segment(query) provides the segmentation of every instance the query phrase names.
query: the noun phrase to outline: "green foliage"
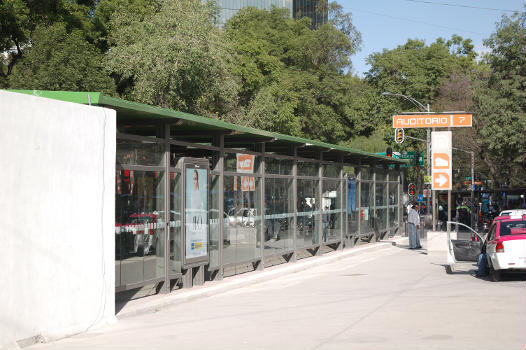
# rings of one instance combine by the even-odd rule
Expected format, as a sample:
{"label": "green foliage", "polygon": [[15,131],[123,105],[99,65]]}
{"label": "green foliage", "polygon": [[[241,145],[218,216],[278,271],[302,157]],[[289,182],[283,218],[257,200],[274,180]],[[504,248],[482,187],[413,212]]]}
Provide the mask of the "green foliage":
{"label": "green foliage", "polygon": [[345,17],[340,13],[333,18],[340,18],[339,25],[343,27],[347,25],[345,33],[337,29],[332,22],[318,26],[316,30],[310,30],[310,20],[306,18],[295,20],[289,18],[287,10],[274,8],[269,12],[252,8],[242,10],[226,24],[225,31],[232,42],[238,58],[234,71],[241,81],[240,102],[247,112],[244,124],[274,131],[332,142],[339,142],[348,138],[349,128],[347,118],[350,90],[352,77],[343,73],[351,67],[350,57],[355,51],[360,40],[359,35],[348,21],[350,17]]}
{"label": "green foliage", "polygon": [[110,21],[111,32],[110,37],[111,49],[105,61],[108,68],[118,77],[119,81],[129,83],[128,89],[123,96],[132,100],[198,114],[212,116],[217,114],[223,116],[236,111],[238,83],[231,72],[234,60],[231,54],[231,47],[219,28],[212,23],[212,9],[198,0],[160,1],[157,9],[149,15],[135,16],[135,9],[123,8],[116,12]]}
{"label": "green foliage", "polygon": [[473,79],[472,86],[474,107],[476,112],[475,127],[477,148],[480,157],[487,165],[495,182],[500,184],[517,185],[525,185],[526,156],[524,152],[526,148],[526,83],[526,13],[522,12],[511,17],[504,16],[497,26],[497,30],[484,43],[493,51],[485,57],[489,70],[482,64]]}
{"label": "green foliage", "polygon": [[111,94],[115,91],[113,80],[108,76],[102,63],[102,54],[91,44],[87,41],[82,31],[77,29],[69,33],[66,29],[66,24],[61,21],[49,26],[40,25],[34,32],[32,36],[32,45],[25,50],[24,56],[16,66],[13,72],[9,77],[9,87],[19,89],[67,90],[78,91],[99,91]]}

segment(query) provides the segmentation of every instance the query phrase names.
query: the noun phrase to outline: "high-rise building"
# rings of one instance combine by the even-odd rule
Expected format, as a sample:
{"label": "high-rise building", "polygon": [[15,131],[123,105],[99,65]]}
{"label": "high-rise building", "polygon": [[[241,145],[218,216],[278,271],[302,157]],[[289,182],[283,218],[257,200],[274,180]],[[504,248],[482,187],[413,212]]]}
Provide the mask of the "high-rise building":
{"label": "high-rise building", "polygon": [[270,11],[273,6],[280,8],[288,8],[291,18],[293,14],[293,0],[216,0],[216,3],[220,11],[219,20],[219,24],[223,25],[241,9],[248,7],[255,7],[259,9],[266,10]]}
{"label": "high-rise building", "polygon": [[288,9],[290,16],[294,18],[310,17],[312,21],[312,27],[317,27],[322,24],[327,22],[327,10],[320,7],[320,6],[324,0],[216,0],[216,3],[219,9],[219,24],[223,25],[241,9],[248,7],[254,7],[265,10],[271,10],[272,6]]}

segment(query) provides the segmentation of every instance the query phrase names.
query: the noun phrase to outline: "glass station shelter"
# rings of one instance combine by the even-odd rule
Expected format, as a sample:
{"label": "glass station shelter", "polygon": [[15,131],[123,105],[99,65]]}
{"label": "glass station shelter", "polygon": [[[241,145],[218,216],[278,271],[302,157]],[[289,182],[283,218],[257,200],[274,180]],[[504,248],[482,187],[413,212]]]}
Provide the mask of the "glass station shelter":
{"label": "glass station shelter", "polygon": [[402,171],[400,167],[405,161],[336,145],[235,125],[214,119],[122,100],[93,92],[17,91],[54,99],[109,108],[117,111],[115,194],[115,284],[117,293],[149,286],[163,292],[258,269],[375,241],[395,232],[401,224]]}

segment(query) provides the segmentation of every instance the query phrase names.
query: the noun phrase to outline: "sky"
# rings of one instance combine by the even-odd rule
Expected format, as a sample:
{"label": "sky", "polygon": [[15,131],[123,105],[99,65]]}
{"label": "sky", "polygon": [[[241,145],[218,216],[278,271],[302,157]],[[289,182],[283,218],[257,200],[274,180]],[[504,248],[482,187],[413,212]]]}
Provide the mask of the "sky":
{"label": "sky", "polygon": [[353,17],[353,25],[361,32],[363,41],[361,51],[352,56],[353,72],[361,77],[370,68],[365,61],[372,52],[381,52],[384,48],[392,49],[407,42],[408,39],[424,39],[426,44],[430,44],[440,37],[448,39],[454,34],[472,39],[476,52],[484,52],[483,40],[489,37],[496,30],[496,22],[500,21],[503,14],[510,16],[514,13],[509,11],[524,11],[524,0],[384,0],[336,0],[347,12],[351,12]]}

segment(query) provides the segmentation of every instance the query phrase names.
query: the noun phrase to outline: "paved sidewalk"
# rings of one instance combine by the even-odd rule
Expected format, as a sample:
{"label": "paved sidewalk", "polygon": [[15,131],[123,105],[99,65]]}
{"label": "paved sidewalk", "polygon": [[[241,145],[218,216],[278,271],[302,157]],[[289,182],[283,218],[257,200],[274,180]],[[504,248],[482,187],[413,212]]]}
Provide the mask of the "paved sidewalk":
{"label": "paved sidewalk", "polygon": [[[35,345],[34,349],[91,349],[95,348],[128,349],[338,349],[441,349],[446,348],[469,349],[522,349],[526,343],[526,309],[525,276],[514,276],[499,284],[472,276],[469,267],[463,273],[447,274],[444,267],[445,255],[428,255],[425,250],[408,250],[401,241],[397,246],[387,243],[368,246],[359,253],[350,254],[352,249],[255,273],[229,278],[215,284],[213,288],[229,284],[230,290],[217,289],[214,295],[199,295],[198,290],[207,291],[206,287],[157,298],[163,302],[146,299],[129,307],[116,324],[52,343]],[[262,274],[266,278],[250,283],[246,280]],[[299,269],[285,273],[284,269]]]}
{"label": "paved sidewalk", "polygon": [[263,282],[318,266],[379,249],[385,249],[395,245],[407,245],[408,239],[405,237],[395,237],[393,239],[332,252],[322,255],[299,260],[294,263],[290,263],[273,266],[260,271],[256,271],[248,273],[225,278],[221,281],[213,281],[207,282],[202,286],[195,286],[188,289],[176,290],[171,293],[166,295],[160,294],[139,299],[127,302],[117,314],[117,318],[120,319],[146,313],[156,312],[164,307],[176,305],[205,297],[216,295],[251,285]]}

